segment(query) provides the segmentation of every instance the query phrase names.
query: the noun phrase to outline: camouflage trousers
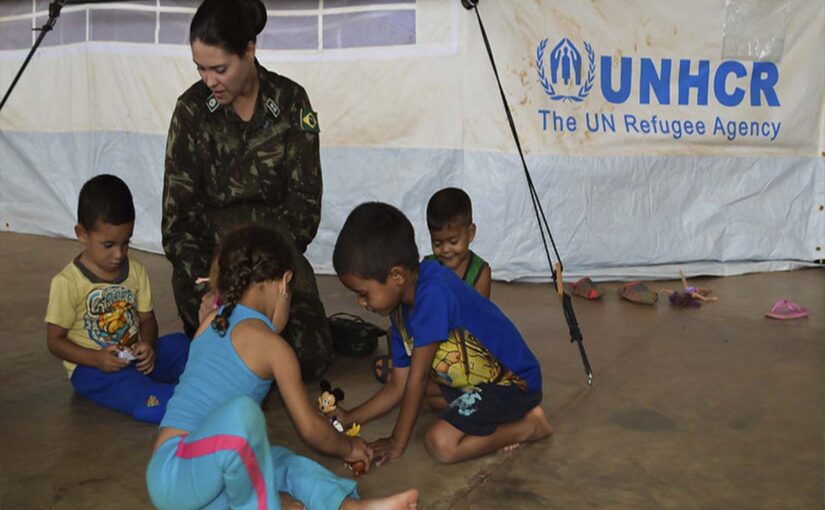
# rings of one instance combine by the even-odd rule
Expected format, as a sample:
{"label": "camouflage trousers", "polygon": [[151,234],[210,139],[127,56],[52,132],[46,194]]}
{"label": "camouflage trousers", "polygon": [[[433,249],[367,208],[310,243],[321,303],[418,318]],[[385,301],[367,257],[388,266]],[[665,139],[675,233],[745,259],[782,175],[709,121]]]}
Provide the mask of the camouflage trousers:
{"label": "camouflage trousers", "polygon": [[[292,293],[289,322],[285,330],[280,333],[296,352],[304,379],[319,379],[329,367],[334,359],[334,352],[326,312],[320,298],[313,269],[305,257],[296,250],[294,254],[296,263],[295,272],[292,282]],[[175,270],[172,280],[175,299],[186,334],[191,338],[198,327],[198,313],[202,296],[206,290],[195,286],[191,279],[183,278]]]}

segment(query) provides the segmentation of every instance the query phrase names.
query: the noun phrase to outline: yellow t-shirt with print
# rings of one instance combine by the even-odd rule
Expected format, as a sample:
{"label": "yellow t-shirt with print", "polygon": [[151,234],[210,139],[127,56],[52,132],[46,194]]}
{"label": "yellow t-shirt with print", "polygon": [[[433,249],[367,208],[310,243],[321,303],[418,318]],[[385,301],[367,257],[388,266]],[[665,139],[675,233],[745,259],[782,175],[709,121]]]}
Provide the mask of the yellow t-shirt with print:
{"label": "yellow t-shirt with print", "polygon": [[[151,312],[153,308],[149,279],[143,266],[135,260],[128,258],[120,276],[114,281],[101,280],[83,266],[77,257],[52,279],[48,305],[45,321],[68,330],[68,339],[81,347],[98,350],[113,345],[130,346],[139,340],[139,312]],[[77,364],[63,361],[70,379]]]}

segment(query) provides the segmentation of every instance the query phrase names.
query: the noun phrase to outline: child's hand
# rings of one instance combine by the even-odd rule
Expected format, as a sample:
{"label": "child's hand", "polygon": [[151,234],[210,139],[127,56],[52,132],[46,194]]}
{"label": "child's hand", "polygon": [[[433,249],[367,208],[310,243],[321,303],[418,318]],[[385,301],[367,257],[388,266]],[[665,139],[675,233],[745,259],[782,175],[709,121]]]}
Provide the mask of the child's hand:
{"label": "child's hand", "polygon": [[119,358],[117,354],[118,349],[117,345],[112,345],[99,350],[95,354],[96,356],[94,366],[96,368],[103,372],[116,372],[126,367],[129,363],[127,360]]}
{"label": "child's hand", "polygon": [[365,467],[363,471],[368,473],[373,457],[373,452],[366,442],[366,441],[359,437],[349,437],[345,436],[350,443],[351,447],[351,453],[343,459],[349,464],[353,464],[360,461],[364,463]]}
{"label": "child's hand", "polygon": [[392,437],[380,439],[369,444],[373,451],[375,463],[378,466],[388,463],[402,456],[404,451],[404,446],[398,445]]}
{"label": "child's hand", "polygon": [[329,418],[333,417],[337,419],[345,428],[351,424],[349,420],[349,416],[347,411],[343,408],[337,405],[334,409],[326,413],[321,413]]}
{"label": "child's hand", "polygon": [[142,341],[139,341],[132,346],[131,351],[137,360],[136,367],[139,371],[145,375],[150,374],[153,370],[155,365],[156,357],[154,350],[152,346]]}

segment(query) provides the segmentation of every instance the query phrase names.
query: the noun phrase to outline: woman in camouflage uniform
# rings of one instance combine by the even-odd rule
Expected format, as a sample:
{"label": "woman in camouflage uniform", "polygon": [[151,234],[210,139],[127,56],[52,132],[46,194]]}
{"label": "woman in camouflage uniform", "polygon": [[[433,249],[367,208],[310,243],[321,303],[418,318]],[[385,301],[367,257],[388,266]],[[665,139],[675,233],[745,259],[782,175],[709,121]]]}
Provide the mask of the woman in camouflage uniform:
{"label": "woman in camouflage uniform", "polygon": [[256,37],[266,25],[266,7],[258,0],[205,0],[196,13],[189,28],[192,53],[201,79],[178,98],[168,136],[164,176],[162,236],[164,250],[173,267],[173,288],[178,309],[187,333],[191,336],[199,324],[199,310],[209,308],[214,301],[205,284],[196,284],[197,278],[207,276],[214,251],[225,234],[242,224],[257,223],[276,228],[287,234],[299,255],[289,325],[282,335],[296,351],[305,378],[319,377],[331,363],[333,355],[328,325],[311,266],[302,254],[315,236],[320,219],[322,187],[317,120],[303,87],[262,67],[255,57]]}

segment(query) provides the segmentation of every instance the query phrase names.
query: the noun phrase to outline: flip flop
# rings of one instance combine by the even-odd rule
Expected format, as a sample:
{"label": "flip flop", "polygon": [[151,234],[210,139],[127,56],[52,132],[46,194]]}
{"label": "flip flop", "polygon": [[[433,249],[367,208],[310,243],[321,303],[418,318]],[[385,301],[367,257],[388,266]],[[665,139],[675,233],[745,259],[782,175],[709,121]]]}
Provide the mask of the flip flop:
{"label": "flip flop", "polygon": [[588,277],[584,277],[573,283],[565,282],[564,285],[564,290],[569,294],[585,298],[585,299],[594,300],[601,298],[603,294],[602,290]]}
{"label": "flip flop", "polygon": [[380,383],[385,384],[388,382],[391,374],[390,370],[392,366],[392,361],[390,355],[378,355],[373,360],[373,374]]}
{"label": "flip flop", "polygon": [[778,300],[771,309],[770,311],[765,313],[766,316],[770,318],[782,320],[795,319],[808,317],[808,310],[795,303],[788,300]]}
{"label": "flip flop", "polygon": [[647,288],[645,284],[640,281],[632,281],[621,286],[617,291],[620,297],[633,303],[653,305],[658,301],[658,294]]}

